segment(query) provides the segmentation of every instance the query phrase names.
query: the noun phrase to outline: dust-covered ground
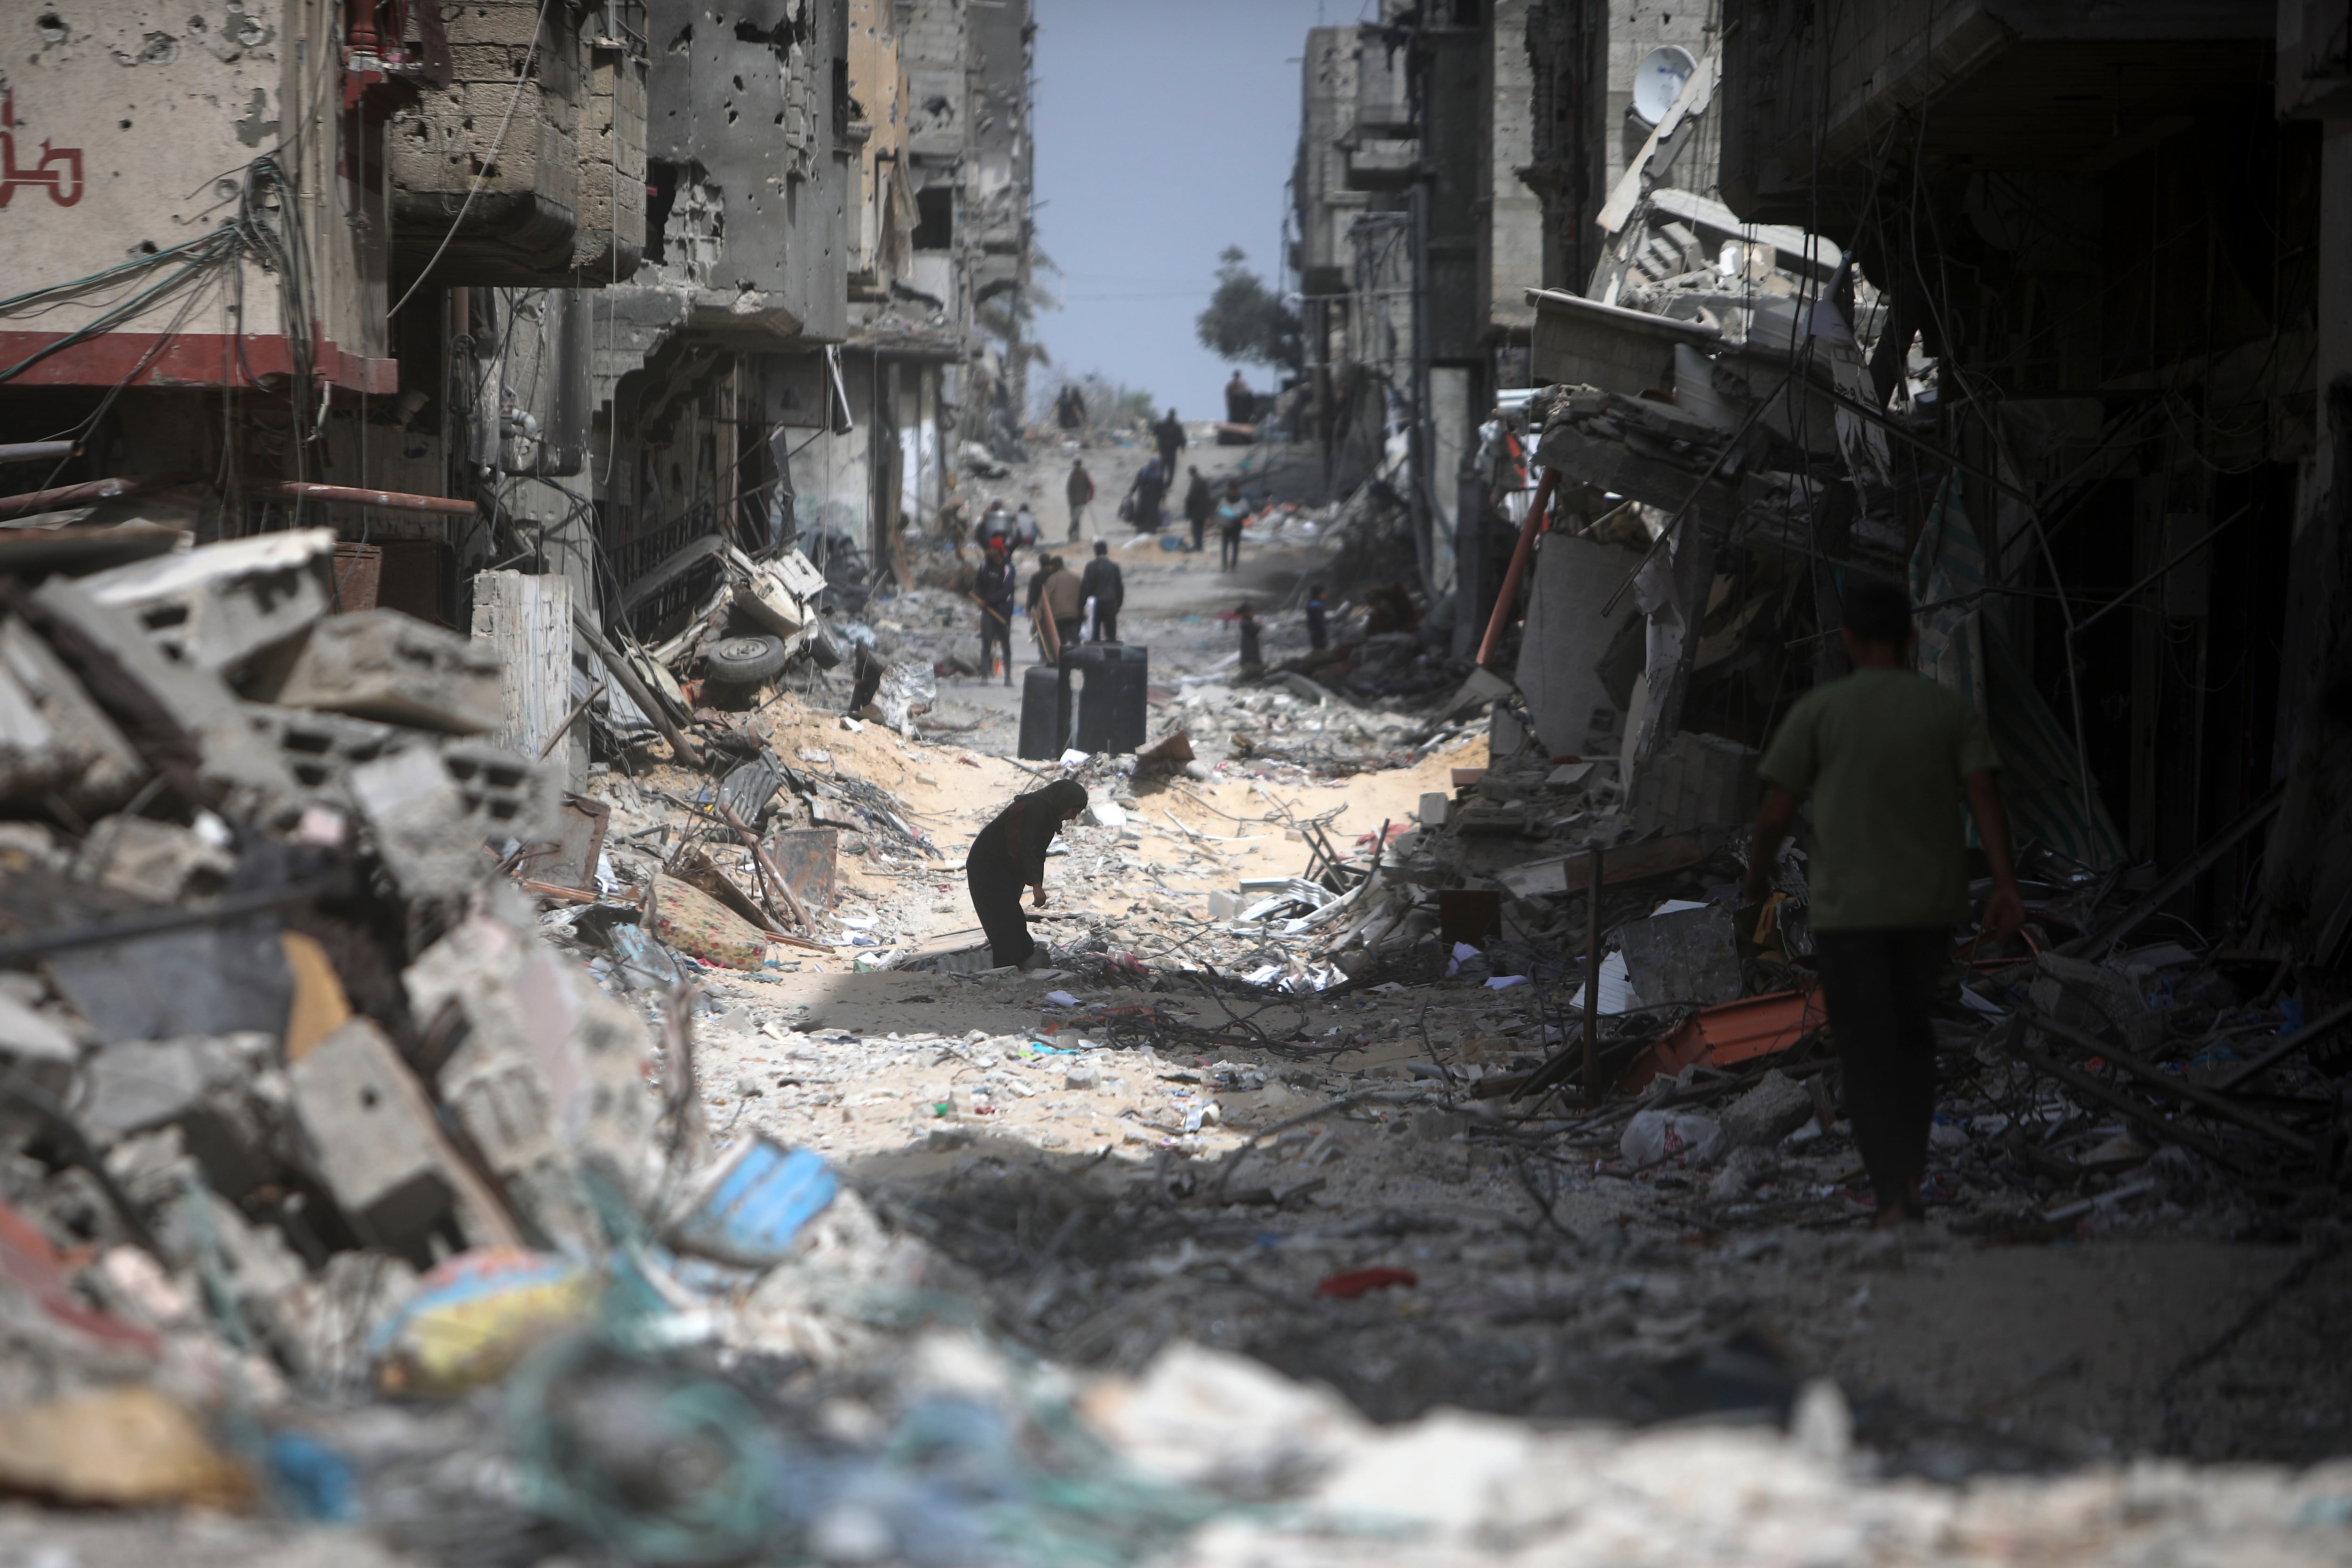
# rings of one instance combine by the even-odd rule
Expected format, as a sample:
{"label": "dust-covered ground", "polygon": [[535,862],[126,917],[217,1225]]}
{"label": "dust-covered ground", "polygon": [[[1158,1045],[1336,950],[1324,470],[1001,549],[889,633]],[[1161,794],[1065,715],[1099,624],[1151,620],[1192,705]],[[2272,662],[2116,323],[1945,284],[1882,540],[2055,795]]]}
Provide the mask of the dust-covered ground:
{"label": "dust-covered ground", "polygon": [[[1118,554],[1129,583],[1123,636],[1152,648],[1152,739],[1188,727],[1213,777],[1094,781],[1118,824],[1066,829],[1037,929],[1056,957],[1038,974],[872,972],[979,942],[960,866],[971,834],[1051,766],[1013,761],[1013,693],[950,675],[914,738],[842,724],[840,682],[781,693],[742,719],[798,769],[865,780],[891,793],[922,845],[872,832],[840,865],[842,944],[824,954],[792,949],[759,975],[706,973],[694,1067],[714,1135],[759,1132],[824,1152],[883,1213],[952,1258],[1003,1329],[1060,1360],[1132,1372],[1180,1339],[1245,1352],[1393,1422],[1448,1405],[1547,1419],[1779,1419],[1808,1376],[1832,1377],[1853,1401],[1858,1438],[1884,1465],[1932,1477],[2045,1469],[2143,1454],[2309,1462],[2352,1446],[2352,1271],[2329,1201],[2251,1205],[2181,1170],[2152,1200],[2024,1225],[1965,1125],[1938,1130],[1932,1217],[1895,1236],[1871,1233],[1860,1162],[1843,1122],[1811,1128],[1738,1171],[1635,1166],[1571,1104],[1479,1097],[1480,1079],[1533,1066],[1556,1048],[1526,989],[1446,979],[1437,942],[1322,995],[1212,984],[1284,962],[1283,944],[1210,915],[1209,894],[1310,869],[1303,823],[1360,852],[1487,756],[1484,731],[1231,681],[1233,631],[1213,617],[1244,594],[1271,605],[1320,563],[1313,547],[1254,548],[1237,579],[1146,539]],[[615,856],[657,856],[699,779],[606,780]],[[926,589],[871,607],[889,657],[937,657],[977,639],[949,595]],[[1049,540],[1060,534],[1059,460],[1049,456],[998,488],[1038,487]],[[1141,450],[1092,447],[1104,521]],[[1269,659],[1306,642],[1296,614],[1269,615]],[[1328,1282],[1368,1268],[1409,1271],[1353,1297]]]}

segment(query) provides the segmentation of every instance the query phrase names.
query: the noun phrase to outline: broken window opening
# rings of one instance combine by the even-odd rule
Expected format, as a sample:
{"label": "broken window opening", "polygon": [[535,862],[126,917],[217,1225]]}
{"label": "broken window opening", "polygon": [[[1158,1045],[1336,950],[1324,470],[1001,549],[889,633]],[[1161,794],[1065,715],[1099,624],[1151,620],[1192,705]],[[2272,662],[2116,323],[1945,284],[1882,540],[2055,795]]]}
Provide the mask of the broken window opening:
{"label": "broken window opening", "polygon": [[951,186],[934,186],[919,191],[916,195],[918,220],[912,237],[912,247],[919,251],[941,251],[952,248],[954,235],[954,192]]}
{"label": "broken window opening", "polygon": [[676,163],[648,159],[647,163],[644,260],[650,265],[660,265],[666,261],[666,224],[676,199],[681,167]]}

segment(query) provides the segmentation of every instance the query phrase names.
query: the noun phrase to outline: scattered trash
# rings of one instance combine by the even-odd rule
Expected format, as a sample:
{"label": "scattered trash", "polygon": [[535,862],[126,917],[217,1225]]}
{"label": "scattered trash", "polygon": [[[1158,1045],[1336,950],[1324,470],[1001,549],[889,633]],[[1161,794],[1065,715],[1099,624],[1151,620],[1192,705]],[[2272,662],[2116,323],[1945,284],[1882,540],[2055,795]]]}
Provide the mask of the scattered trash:
{"label": "scattered trash", "polygon": [[1390,1288],[1417,1286],[1420,1280],[1412,1269],[1391,1267],[1372,1267],[1326,1276],[1316,1287],[1315,1295],[1341,1300],[1357,1300],[1372,1291]]}

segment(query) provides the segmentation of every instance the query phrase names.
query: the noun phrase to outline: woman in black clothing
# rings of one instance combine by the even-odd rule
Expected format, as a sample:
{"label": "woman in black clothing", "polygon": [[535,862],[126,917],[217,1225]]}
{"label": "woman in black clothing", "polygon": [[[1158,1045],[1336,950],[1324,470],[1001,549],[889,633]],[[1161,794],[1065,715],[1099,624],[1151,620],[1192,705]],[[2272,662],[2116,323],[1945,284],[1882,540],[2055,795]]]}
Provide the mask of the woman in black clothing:
{"label": "woman in black clothing", "polygon": [[988,936],[993,964],[1031,967],[1036,949],[1020,902],[1022,886],[1031,887],[1034,907],[1045,908],[1044,862],[1059,827],[1082,814],[1087,803],[1086,787],[1072,780],[1060,780],[1017,798],[976,835],[967,857],[967,879],[973,906]]}

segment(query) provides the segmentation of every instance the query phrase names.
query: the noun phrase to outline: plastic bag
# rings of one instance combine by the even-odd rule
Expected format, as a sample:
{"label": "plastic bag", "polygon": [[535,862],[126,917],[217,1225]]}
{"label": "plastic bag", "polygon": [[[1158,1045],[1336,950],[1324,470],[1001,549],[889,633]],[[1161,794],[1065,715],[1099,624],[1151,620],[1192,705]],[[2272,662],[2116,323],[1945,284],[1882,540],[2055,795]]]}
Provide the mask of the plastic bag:
{"label": "plastic bag", "polygon": [[1714,1119],[1694,1111],[1654,1109],[1638,1112],[1628,1124],[1621,1139],[1621,1156],[1629,1167],[1650,1167],[1670,1163],[1701,1167],[1712,1162],[1722,1150],[1722,1131]]}

